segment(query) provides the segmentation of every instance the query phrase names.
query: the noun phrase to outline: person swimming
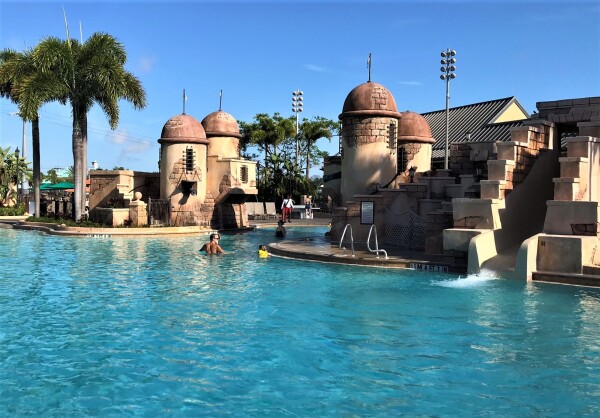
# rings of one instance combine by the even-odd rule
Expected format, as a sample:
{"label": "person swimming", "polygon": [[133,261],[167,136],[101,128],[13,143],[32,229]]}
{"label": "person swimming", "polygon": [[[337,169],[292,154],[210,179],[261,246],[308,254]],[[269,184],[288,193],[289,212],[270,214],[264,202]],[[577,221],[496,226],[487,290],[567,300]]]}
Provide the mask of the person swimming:
{"label": "person swimming", "polygon": [[258,250],[258,254],[259,258],[267,258],[269,255],[266,245],[260,245]]}

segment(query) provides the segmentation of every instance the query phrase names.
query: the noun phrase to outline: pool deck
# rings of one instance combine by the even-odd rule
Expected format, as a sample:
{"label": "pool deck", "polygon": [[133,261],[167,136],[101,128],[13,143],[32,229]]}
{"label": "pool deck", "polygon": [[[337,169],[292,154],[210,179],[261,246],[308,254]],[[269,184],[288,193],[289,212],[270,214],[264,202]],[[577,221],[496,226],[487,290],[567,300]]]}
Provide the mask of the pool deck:
{"label": "pool deck", "polygon": [[[454,273],[465,273],[465,268],[447,263],[443,255],[433,255],[418,251],[396,248],[386,248],[385,244],[379,247],[387,252],[387,259],[384,253],[377,254],[368,250],[365,244],[355,243],[354,254],[347,243],[345,248],[339,248],[339,245],[332,245],[330,239],[324,236],[319,237],[298,239],[287,239],[271,242],[268,246],[270,253],[275,256],[297,259],[340,264],[390,268],[411,269],[427,271]],[[284,224],[287,229],[309,226],[325,226],[330,222],[329,218],[316,218],[314,219],[293,219],[291,223]],[[266,221],[258,220],[251,223],[258,228],[276,226],[276,220]]]}

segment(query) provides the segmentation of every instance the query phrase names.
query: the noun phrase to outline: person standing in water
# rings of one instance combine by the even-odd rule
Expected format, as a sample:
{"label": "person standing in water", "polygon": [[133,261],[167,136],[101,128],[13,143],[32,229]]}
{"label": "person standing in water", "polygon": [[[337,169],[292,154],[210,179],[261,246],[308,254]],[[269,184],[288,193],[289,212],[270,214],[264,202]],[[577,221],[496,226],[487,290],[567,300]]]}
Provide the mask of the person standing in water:
{"label": "person standing in water", "polygon": [[201,247],[200,251],[206,251],[207,254],[216,254],[221,253],[225,254],[224,250],[223,250],[219,244],[220,236],[218,233],[214,233],[210,235],[210,242],[205,244]]}
{"label": "person standing in water", "polygon": [[286,228],[282,225],[285,223],[281,220],[278,221],[278,226],[276,229],[275,236],[278,238],[285,238],[286,236]]}

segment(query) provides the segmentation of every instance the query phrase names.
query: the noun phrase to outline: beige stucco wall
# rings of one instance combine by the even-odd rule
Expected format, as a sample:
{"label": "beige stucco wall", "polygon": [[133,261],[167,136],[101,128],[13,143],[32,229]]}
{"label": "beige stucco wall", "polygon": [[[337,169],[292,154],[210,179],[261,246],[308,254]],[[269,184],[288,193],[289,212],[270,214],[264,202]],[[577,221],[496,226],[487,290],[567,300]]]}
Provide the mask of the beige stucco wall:
{"label": "beige stucco wall", "polygon": [[[256,162],[242,159],[222,158],[219,156],[209,156],[207,159],[207,169],[208,173],[207,184],[207,189],[215,199],[220,195],[222,191],[232,188],[240,188],[245,189],[256,188]],[[246,166],[248,170],[248,179],[245,183],[241,177],[241,167]]]}
{"label": "beige stucco wall", "polygon": [[324,195],[328,196],[330,207],[340,206],[342,204],[341,199],[341,169],[342,171],[341,162],[341,157],[339,156],[324,157],[323,172],[324,184],[323,191]]}
{"label": "beige stucco wall", "polygon": [[372,144],[367,144],[357,148],[349,148],[344,151],[344,155],[342,162],[341,195],[342,204],[353,200],[353,194],[367,194],[374,190],[374,186],[378,184],[383,185],[392,179],[396,173],[396,154],[391,155],[389,150],[384,143],[374,143]]}
{"label": "beige stucco wall", "polygon": [[431,168],[432,148],[431,144],[419,143],[413,144],[413,145],[417,151],[414,155],[412,159],[408,161],[406,169],[407,170],[411,167],[415,167],[418,173],[423,173],[429,171]]}
{"label": "beige stucco wall", "polygon": [[537,271],[545,271],[571,273],[581,274],[583,270],[583,264],[592,264],[593,255],[597,245],[597,237],[593,237],[571,236],[571,237],[541,234],[538,238]]}
{"label": "beige stucco wall", "polygon": [[90,178],[90,183],[89,206],[90,211],[102,205],[106,200],[120,197],[120,193],[129,192],[134,188],[134,171],[128,170],[90,170],[89,174]]}
{"label": "beige stucco wall", "polygon": [[[174,204],[178,206],[184,203],[180,185],[182,181],[196,182],[196,196],[189,196],[189,203],[204,203],[206,195],[207,185],[207,174],[206,170],[207,150],[207,146],[203,144],[175,143],[162,143],[161,148],[160,171],[160,193],[161,199],[171,199]],[[192,172],[186,172],[185,167],[185,153],[188,146],[195,150],[195,170]]]}
{"label": "beige stucco wall", "polygon": [[239,158],[239,139],[234,137],[226,137],[216,136],[210,138],[208,148],[208,156],[220,156],[223,158],[232,158],[236,159]]}
{"label": "beige stucco wall", "polygon": [[555,200],[547,202],[547,210],[544,225],[543,232],[547,234],[572,235],[573,233],[572,225],[583,225],[585,224],[596,225],[600,219],[600,210],[597,202],[579,201],[558,201]]}
{"label": "beige stucco wall", "polygon": [[390,124],[397,127],[398,119],[387,117],[350,117],[342,119],[342,159],[341,202],[344,206],[347,201],[351,201],[354,194],[369,194],[377,183],[382,185],[392,180],[396,174],[397,162],[396,150],[389,150],[389,140]]}

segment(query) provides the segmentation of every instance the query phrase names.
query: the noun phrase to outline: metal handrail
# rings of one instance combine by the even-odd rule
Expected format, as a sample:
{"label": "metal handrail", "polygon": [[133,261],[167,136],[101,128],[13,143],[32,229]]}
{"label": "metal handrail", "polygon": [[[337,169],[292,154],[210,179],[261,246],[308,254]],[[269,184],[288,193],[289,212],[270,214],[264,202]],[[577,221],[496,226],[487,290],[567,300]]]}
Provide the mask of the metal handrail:
{"label": "metal handrail", "polygon": [[[370,229],[369,234],[367,240],[367,247],[370,252],[373,252],[377,254],[377,258],[379,258],[379,254],[380,252],[384,253],[386,260],[388,257],[387,253],[384,249],[379,249],[378,244],[377,233],[375,224],[373,224]],[[375,231],[375,250],[370,249],[370,242],[371,234],[374,229]]]}
{"label": "metal handrail", "polygon": [[350,237],[351,241],[352,257],[356,256],[355,255],[354,246],[353,234],[352,231],[352,226],[349,224],[348,223],[344,229],[342,236],[339,243],[339,248],[345,250],[345,247],[342,247],[343,242],[346,231],[348,228],[349,226],[350,228]]}

